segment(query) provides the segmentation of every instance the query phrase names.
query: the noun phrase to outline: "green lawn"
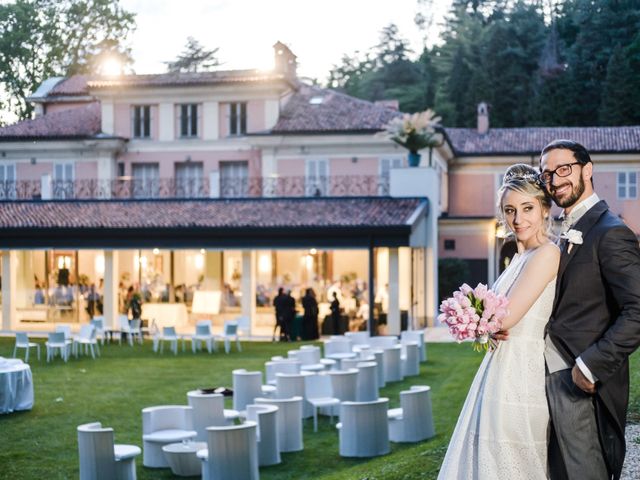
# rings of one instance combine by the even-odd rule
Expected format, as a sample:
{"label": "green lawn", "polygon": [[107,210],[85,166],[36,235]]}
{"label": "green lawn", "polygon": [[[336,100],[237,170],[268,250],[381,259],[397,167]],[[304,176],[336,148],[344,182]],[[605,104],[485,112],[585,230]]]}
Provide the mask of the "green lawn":
{"label": "green lawn", "polygon": [[[176,356],[166,353],[160,357],[152,352],[150,342],[141,347],[110,345],[104,347],[102,357],[95,361],[85,357],[65,364],[58,358],[52,363],[31,361],[35,390],[35,405],[32,411],[0,416],[0,479],[23,479],[44,478],[48,480],[78,478],[78,466],[76,425],[97,420],[115,429],[116,442],[142,445],[140,410],[147,406],[167,404],[186,404],[186,392],[199,387],[214,386],[231,386],[231,372],[234,368],[263,369],[264,362],[272,356],[285,353],[295,344],[243,343],[243,353],[192,354],[189,350]],[[432,389],[433,411],[437,434],[435,438],[418,444],[391,444],[391,454],[368,460],[345,459],[338,455],[338,434],[326,417],[319,417],[319,433],[313,433],[312,419],[306,420],[304,426],[304,451],[296,453],[283,454],[283,464],[260,469],[262,479],[410,479],[435,478],[449,438],[473,375],[482,357],[465,344],[428,344],[429,361],[421,366],[421,376],[388,385],[380,394],[390,398],[390,407],[399,406],[399,392],[411,385],[422,384],[430,385]],[[640,358],[637,354],[634,359],[632,398],[633,416],[640,417],[640,379],[637,368]],[[137,458],[138,479],[173,478],[169,469],[144,469],[141,456]],[[0,337],[0,356],[11,356],[13,339]]]}

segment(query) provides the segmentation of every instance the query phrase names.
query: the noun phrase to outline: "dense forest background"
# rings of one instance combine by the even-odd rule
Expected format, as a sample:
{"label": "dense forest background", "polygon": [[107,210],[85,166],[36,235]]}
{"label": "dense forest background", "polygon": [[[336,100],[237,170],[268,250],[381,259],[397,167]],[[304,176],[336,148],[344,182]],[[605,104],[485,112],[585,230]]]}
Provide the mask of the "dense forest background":
{"label": "dense forest background", "polygon": [[430,107],[443,117],[443,124],[450,127],[475,127],[477,105],[481,100],[490,104],[491,127],[621,125],[640,124],[640,0],[561,0],[553,2],[537,0],[454,0],[439,44],[422,52],[417,60],[402,35],[393,24],[382,30],[380,42],[366,54],[345,55],[331,71],[327,86],[366,100],[398,99],[401,111],[414,112]]}

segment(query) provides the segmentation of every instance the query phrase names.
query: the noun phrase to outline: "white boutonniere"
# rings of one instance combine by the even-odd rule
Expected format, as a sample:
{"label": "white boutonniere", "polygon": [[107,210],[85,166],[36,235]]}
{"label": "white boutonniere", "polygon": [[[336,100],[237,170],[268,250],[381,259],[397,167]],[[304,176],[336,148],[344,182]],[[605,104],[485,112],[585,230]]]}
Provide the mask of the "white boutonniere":
{"label": "white boutonniere", "polygon": [[582,232],[574,229],[571,229],[566,232],[561,234],[560,238],[567,240],[569,244],[567,252],[570,253],[574,244],[577,245],[581,245],[583,242]]}

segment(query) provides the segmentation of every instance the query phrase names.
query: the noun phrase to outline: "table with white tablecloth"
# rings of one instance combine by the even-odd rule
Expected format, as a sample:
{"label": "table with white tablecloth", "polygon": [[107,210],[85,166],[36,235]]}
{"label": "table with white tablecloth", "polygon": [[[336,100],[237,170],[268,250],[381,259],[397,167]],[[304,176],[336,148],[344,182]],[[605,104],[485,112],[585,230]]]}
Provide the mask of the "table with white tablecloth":
{"label": "table with white tablecloth", "polygon": [[141,318],[149,321],[149,326],[154,319],[159,329],[160,328],[167,326],[183,327],[188,325],[189,320],[186,305],[182,303],[144,303],[142,306],[142,313]]}
{"label": "table with white tablecloth", "polygon": [[9,413],[22,410],[29,410],[33,407],[34,399],[34,394],[32,376],[29,365],[24,363],[19,363],[15,361],[4,361],[0,360],[0,414]]}

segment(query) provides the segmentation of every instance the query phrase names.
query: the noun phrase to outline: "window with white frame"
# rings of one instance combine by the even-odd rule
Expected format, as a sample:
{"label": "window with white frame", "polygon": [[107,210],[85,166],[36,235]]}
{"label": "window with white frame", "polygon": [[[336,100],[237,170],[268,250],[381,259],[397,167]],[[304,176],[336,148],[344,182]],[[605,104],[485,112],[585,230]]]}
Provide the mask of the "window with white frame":
{"label": "window with white frame", "polygon": [[202,197],[204,192],[202,179],[203,173],[203,162],[190,162],[175,163],[176,195],[177,197],[186,198],[193,198]]}
{"label": "window with white frame", "polygon": [[151,137],[151,107],[148,105],[137,105],[132,107],[132,127],[133,137],[141,139]]}
{"label": "window with white frame", "polygon": [[329,174],[328,159],[306,159],[305,164],[305,192],[306,196],[325,196],[329,194]]}
{"label": "window with white frame", "polygon": [[637,173],[634,171],[626,171],[624,172],[618,172],[617,179],[617,193],[618,199],[633,199],[637,198]]}
{"label": "window with white frame", "polygon": [[244,135],[247,131],[247,103],[244,102],[229,103],[229,133],[231,136],[238,135]]}
{"label": "window with white frame", "polygon": [[184,138],[194,137],[198,136],[198,104],[183,104],[179,106],[180,118],[180,136]]}
{"label": "window with white frame", "polygon": [[238,198],[247,197],[249,189],[248,180],[248,161],[221,161],[219,166],[220,172],[220,196],[228,198]]}
{"label": "window with white frame", "polygon": [[74,163],[70,162],[63,163],[55,163],[53,171],[53,182],[52,189],[53,198],[60,199],[66,199],[73,198],[74,194]]}
{"label": "window with white frame", "polygon": [[16,199],[16,170],[14,164],[0,164],[0,199]]}
{"label": "window with white frame", "polygon": [[135,198],[155,198],[159,196],[159,164],[155,163],[132,163],[132,170],[133,183],[132,188],[132,196]]}
{"label": "window with white frame", "polygon": [[390,191],[390,171],[393,169],[402,168],[405,160],[401,157],[390,157],[388,158],[380,158],[379,163],[379,169],[380,181],[378,187],[378,191],[379,195],[389,195]]}

